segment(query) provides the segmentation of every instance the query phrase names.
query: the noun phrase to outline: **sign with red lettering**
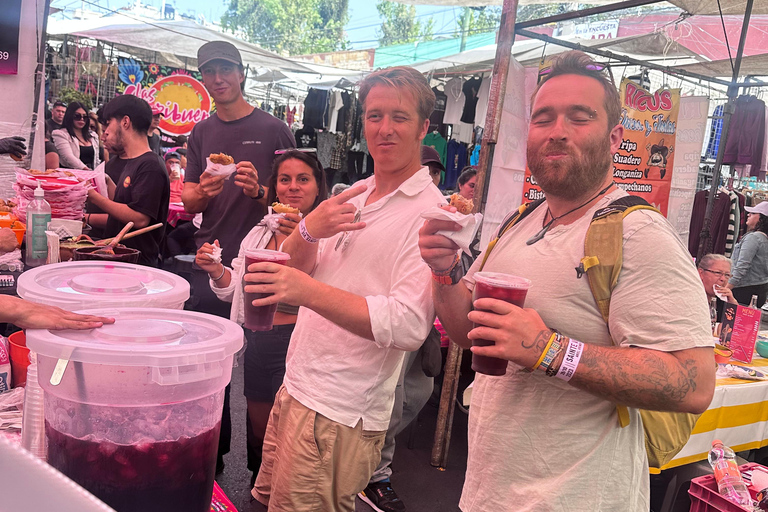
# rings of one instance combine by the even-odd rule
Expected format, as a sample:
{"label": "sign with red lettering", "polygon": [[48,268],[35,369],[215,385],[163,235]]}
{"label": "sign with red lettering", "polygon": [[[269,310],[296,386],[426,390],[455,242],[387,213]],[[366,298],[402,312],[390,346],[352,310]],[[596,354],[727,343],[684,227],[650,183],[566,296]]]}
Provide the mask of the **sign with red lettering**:
{"label": "sign with red lettering", "polygon": [[209,117],[213,106],[213,101],[202,83],[202,78],[198,72],[183,70],[155,64],[147,64],[131,59],[119,59],[119,77],[123,83],[118,87],[118,91],[125,94],[131,94],[142,98],[152,106],[163,110],[163,115],[159,127],[161,131],[170,136],[187,135],[197,123]]}
{"label": "sign with red lettering", "polygon": [[669,201],[674,157],[674,147],[680,99],[680,89],[661,89],[652,93],[629,79],[623,79],[621,86],[622,108],[620,122],[625,129],[619,149],[613,156],[613,170],[614,180],[618,186],[631,194],[641,196],[657,208],[666,216]]}
{"label": "sign with red lettering", "polygon": [[761,321],[761,309],[751,308],[735,304],[725,304],[723,313],[720,339],[720,343],[733,351],[732,358],[747,363],[751,363]]}

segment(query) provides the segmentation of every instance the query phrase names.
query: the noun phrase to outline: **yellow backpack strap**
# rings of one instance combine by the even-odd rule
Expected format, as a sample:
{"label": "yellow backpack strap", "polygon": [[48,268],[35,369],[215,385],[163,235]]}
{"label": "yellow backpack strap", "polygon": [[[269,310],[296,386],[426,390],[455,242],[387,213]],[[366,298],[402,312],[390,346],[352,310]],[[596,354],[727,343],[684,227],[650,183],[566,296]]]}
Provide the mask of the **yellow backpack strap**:
{"label": "yellow backpack strap", "polygon": [[480,266],[478,271],[482,271],[489,255],[501,237],[518,222],[523,219],[545,201],[543,198],[529,203],[525,203],[519,206],[517,211],[508,216],[502,223],[497,236],[490,241],[486,249]]}
{"label": "yellow backpack strap", "polygon": [[[659,211],[637,196],[626,196],[595,212],[585,238],[585,255],[576,271],[580,278],[586,272],[593,296],[604,321],[608,324],[609,318],[611,294],[618,281],[623,259],[623,219],[631,212],[642,209]],[[629,410],[624,406],[617,405],[617,411],[620,424],[622,428],[630,424]]]}

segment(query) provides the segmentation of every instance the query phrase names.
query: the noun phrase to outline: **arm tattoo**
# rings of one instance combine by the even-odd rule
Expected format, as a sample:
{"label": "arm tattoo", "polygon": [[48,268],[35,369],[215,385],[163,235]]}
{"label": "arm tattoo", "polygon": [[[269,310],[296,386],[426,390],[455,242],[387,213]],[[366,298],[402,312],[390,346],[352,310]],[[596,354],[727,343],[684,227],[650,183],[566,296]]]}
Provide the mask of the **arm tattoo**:
{"label": "arm tattoo", "polygon": [[539,352],[543,352],[544,348],[545,348],[552,333],[552,331],[548,330],[541,330],[538,334],[533,340],[529,342],[525,340],[521,340],[521,346],[525,349],[531,349],[535,347]]}
{"label": "arm tattoo", "polygon": [[583,367],[582,378],[574,379],[576,386],[605,399],[627,406],[659,410],[677,410],[676,405],[685,401],[691,393],[696,391],[699,370],[695,359],[673,360],[650,349],[628,348],[601,350],[597,347],[590,347],[590,350],[584,350],[579,367]]}

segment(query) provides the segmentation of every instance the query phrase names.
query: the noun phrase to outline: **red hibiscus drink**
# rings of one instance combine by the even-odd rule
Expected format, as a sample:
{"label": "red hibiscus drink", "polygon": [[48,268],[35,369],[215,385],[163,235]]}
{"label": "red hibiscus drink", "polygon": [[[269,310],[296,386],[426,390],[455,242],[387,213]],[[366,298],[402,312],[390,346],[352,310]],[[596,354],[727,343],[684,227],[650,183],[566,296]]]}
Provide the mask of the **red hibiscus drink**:
{"label": "red hibiscus drink", "polygon": [[[252,301],[268,297],[272,294],[258,293],[248,293],[244,291],[244,326],[248,329],[255,331],[270,331],[273,327],[273,322],[277,304],[273,304],[265,306],[253,306]],[[258,249],[245,251],[244,258],[246,273],[248,273],[248,268],[251,264],[265,262],[284,264],[290,259],[290,255],[283,252],[265,249]],[[245,288],[247,284],[244,279],[242,284]]]}
{"label": "red hibiscus drink", "polygon": [[[524,278],[507,274],[488,272],[478,272],[473,275],[476,282],[473,294],[473,301],[482,298],[492,298],[505,301],[520,307],[524,307],[525,298],[532,282]],[[472,368],[475,372],[495,376],[505,375],[508,361],[504,359],[473,354],[472,359]],[[477,339],[472,341],[474,346],[485,346],[494,345],[493,341]]]}

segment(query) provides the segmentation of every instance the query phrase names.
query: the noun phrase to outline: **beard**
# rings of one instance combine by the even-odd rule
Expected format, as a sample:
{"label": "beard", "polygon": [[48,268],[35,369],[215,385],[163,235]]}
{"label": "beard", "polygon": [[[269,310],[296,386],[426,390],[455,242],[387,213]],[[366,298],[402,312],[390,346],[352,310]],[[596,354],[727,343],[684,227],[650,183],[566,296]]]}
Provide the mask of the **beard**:
{"label": "beard", "polygon": [[[610,170],[612,161],[610,146],[610,141],[608,137],[602,137],[589,141],[582,149],[580,156],[565,143],[557,142],[550,142],[537,149],[529,146],[527,150],[527,158],[528,166],[537,183],[546,194],[563,199],[574,200],[581,198],[593,191],[603,183],[607,174]],[[552,161],[545,160],[548,154],[566,153],[568,157]]]}
{"label": "beard", "polygon": [[109,152],[118,156],[125,154],[124,136],[121,126],[117,126],[114,136],[113,140],[104,140],[104,146]]}

